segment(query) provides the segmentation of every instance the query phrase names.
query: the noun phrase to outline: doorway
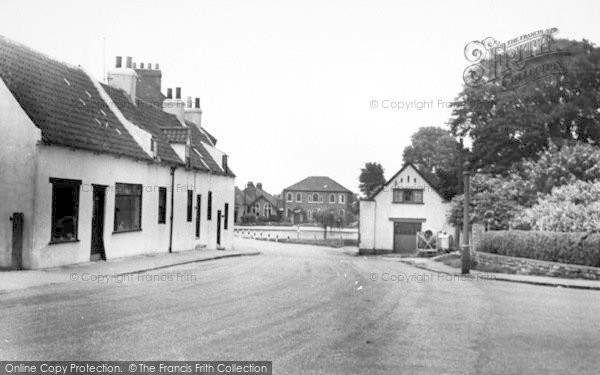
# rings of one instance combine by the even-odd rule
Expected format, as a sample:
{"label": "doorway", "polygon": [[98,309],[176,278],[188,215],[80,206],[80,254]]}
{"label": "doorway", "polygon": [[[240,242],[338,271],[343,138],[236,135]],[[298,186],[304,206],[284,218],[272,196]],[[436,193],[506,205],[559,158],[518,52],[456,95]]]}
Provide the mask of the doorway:
{"label": "doorway", "polygon": [[91,249],[90,260],[93,261],[106,259],[105,255],[105,251],[103,238],[104,230],[105,202],[105,198],[106,186],[97,185],[93,185],[93,204],[92,221],[91,244]]}
{"label": "doorway", "polygon": [[217,239],[216,237],[217,246],[220,246],[221,244],[221,219],[222,215],[221,214],[221,210],[218,210],[217,213]]}
{"label": "doorway", "polygon": [[201,194],[198,194],[196,198],[197,198],[196,205],[196,219],[195,236],[196,238],[200,238],[200,234],[201,208]]}
{"label": "doorway", "polygon": [[408,254],[416,252],[416,245],[417,233],[421,231],[421,222],[402,222],[394,222],[394,247],[393,252],[398,253],[403,253]]}

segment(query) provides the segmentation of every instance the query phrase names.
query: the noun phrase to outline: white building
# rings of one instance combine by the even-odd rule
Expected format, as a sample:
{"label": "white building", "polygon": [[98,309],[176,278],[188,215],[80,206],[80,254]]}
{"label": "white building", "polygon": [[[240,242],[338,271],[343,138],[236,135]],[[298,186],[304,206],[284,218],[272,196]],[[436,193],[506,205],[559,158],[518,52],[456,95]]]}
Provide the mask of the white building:
{"label": "white building", "polygon": [[108,71],[108,85],[101,84],[80,68],[60,62],[0,36],[0,131],[4,138],[0,150],[0,268],[17,268],[34,269],[142,254],[181,251],[205,248],[231,248],[233,236],[234,176],[227,164],[227,156],[216,148],[216,140],[201,127],[199,100],[193,106],[180,99],[180,88],[173,100],[171,90],[162,104],[151,98],[165,98],[160,92],[160,71],[149,69],[135,69],[129,57],[124,68],[119,57],[115,68]]}
{"label": "white building", "polygon": [[360,201],[360,218],[359,231],[360,237],[359,248],[361,253],[384,252],[415,253],[416,249],[416,233],[430,230],[434,235],[440,232],[453,233],[453,227],[447,223],[447,216],[451,208],[450,202],[446,201],[412,164],[407,164],[398,172],[382,187],[366,200]]}

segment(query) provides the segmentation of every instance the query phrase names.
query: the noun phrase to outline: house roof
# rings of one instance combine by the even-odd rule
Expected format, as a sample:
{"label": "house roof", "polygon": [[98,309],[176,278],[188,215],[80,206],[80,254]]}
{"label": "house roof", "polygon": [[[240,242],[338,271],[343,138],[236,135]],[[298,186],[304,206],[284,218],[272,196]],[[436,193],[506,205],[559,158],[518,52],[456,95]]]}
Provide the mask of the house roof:
{"label": "house roof", "polygon": [[351,193],[351,191],[327,176],[311,176],[301,180],[301,181],[286,188],[283,190],[302,191],[309,191],[334,192],[344,192]]}
{"label": "house roof", "polygon": [[410,163],[405,163],[401,169],[388,180],[385,184],[381,186],[365,200],[372,200],[387,186],[393,181],[395,180],[397,176],[401,174],[404,170],[410,166],[414,169],[419,176],[431,187],[442,199],[446,201],[446,200],[443,196],[438,190],[419,170],[414,164]]}
{"label": "house roof", "polygon": [[0,36],[0,77],[34,124],[41,130],[42,142],[49,144],[127,156],[135,159],[152,160],[151,156],[147,154],[128,132],[102,98],[91,78],[81,69],[58,61],[24,46]]}
{"label": "house roof", "polygon": [[274,207],[278,206],[277,198],[264,190],[255,186],[251,187],[247,187],[243,190],[240,190],[239,198],[236,194],[236,199],[240,198],[239,204],[244,205],[251,205],[261,198],[269,202]]}
{"label": "house roof", "polygon": [[190,131],[188,128],[178,127],[172,127],[170,128],[161,128],[163,134],[166,138],[169,143],[178,143],[187,144],[190,137]]}

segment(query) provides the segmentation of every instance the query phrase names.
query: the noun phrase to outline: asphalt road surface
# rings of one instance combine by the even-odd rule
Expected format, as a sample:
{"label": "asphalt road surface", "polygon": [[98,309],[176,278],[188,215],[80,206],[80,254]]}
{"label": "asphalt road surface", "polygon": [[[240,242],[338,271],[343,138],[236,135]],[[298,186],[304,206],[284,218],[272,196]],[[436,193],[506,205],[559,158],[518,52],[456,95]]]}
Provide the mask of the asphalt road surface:
{"label": "asphalt road surface", "polygon": [[456,279],[420,270],[391,259],[358,257],[346,250],[235,239],[238,245],[262,250],[262,255],[195,263],[106,282],[80,281],[23,290],[0,295],[0,360],[272,360],[274,374],[336,373],[346,374],[600,374],[600,292],[536,286],[487,280]]}

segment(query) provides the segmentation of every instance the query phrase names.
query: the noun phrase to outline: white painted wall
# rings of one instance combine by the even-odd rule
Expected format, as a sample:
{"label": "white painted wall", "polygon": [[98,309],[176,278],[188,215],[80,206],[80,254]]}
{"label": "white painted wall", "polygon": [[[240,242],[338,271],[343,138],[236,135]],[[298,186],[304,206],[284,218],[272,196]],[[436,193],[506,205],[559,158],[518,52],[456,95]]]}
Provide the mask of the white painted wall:
{"label": "white painted wall", "polygon": [[[393,219],[424,219],[422,226],[423,231],[430,230],[435,233],[442,231],[453,234],[453,227],[447,223],[447,216],[451,208],[451,204],[447,202],[425,181],[421,178],[412,166],[408,166],[376,196],[372,202],[362,201],[360,207],[360,236],[361,240],[360,249],[393,250]],[[423,197],[423,204],[403,204],[393,203],[393,188],[416,188],[424,188]]]}
{"label": "white painted wall", "polygon": [[[35,158],[36,144],[41,138],[41,132],[30,120],[6,86],[0,78],[0,131],[3,143],[0,149],[0,267],[10,267],[12,258],[12,223],[9,219],[14,212],[24,212],[24,232],[23,245],[24,249],[30,248],[32,244],[35,170]],[[24,255],[24,262],[31,261]]]}

